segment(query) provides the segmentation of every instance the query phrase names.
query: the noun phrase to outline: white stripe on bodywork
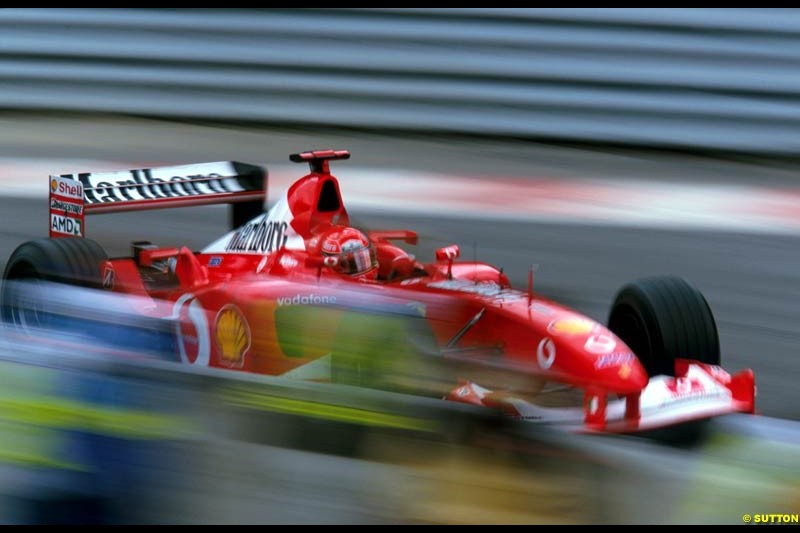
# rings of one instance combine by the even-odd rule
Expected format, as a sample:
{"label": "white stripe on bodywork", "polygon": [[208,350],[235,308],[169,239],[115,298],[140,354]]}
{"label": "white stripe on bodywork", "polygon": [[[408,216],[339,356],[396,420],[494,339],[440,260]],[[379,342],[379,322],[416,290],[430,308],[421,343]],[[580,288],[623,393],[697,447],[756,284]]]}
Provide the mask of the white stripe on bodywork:
{"label": "white stripe on bodywork", "polygon": [[288,225],[284,233],[286,239],[285,248],[291,250],[305,250],[305,241],[294,229],[291,225],[293,217],[288,201],[287,193],[285,191],[280,200],[266,213],[258,216],[241,227],[228,233],[210,244],[202,250],[203,253],[210,254],[234,253],[241,254],[269,255],[270,252],[263,253],[259,251],[250,251],[228,250],[228,246],[237,234],[240,229],[252,224],[260,223],[263,219],[269,222],[279,223],[284,222]]}
{"label": "white stripe on bodywork", "polygon": [[[183,363],[205,366],[209,366],[210,362],[210,342],[208,324],[205,312],[200,303],[190,292],[181,296],[174,304],[172,318],[175,322],[176,337],[178,341],[179,352]],[[180,318],[181,309],[185,303],[191,299],[187,313],[190,320],[197,333],[198,347],[198,355],[194,362],[190,361],[186,352],[184,345],[183,333],[181,329]]]}

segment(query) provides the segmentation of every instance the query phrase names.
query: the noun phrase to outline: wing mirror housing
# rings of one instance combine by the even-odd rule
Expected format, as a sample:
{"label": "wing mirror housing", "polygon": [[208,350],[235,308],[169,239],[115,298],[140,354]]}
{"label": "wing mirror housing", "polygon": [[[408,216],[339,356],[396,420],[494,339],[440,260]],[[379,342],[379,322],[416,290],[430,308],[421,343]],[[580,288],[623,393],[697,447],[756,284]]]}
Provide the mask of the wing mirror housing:
{"label": "wing mirror housing", "polygon": [[448,261],[448,271],[447,273],[448,279],[452,279],[452,267],[454,260],[460,257],[460,249],[458,245],[454,244],[448,246],[439,248],[436,250],[435,255],[437,261]]}
{"label": "wing mirror housing", "polygon": [[443,261],[447,260],[451,263],[456,259],[460,257],[460,249],[458,245],[455,244],[444,247],[438,248],[435,253],[436,259],[439,261]]}

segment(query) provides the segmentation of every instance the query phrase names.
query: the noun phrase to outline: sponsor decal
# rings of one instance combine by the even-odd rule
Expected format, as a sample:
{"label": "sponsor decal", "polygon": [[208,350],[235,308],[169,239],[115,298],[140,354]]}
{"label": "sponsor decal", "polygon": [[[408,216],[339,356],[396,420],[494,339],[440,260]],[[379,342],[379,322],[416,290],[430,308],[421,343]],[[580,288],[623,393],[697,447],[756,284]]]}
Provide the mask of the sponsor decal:
{"label": "sponsor decal", "polygon": [[84,205],[81,204],[63,201],[55,197],[52,197],[50,203],[50,210],[57,210],[61,211],[67,215],[77,215],[79,216],[83,214]]}
{"label": "sponsor decal", "polygon": [[286,269],[292,269],[298,266],[298,261],[291,256],[287,255],[282,255],[279,260],[279,265]]}
{"label": "sponsor decal", "polygon": [[250,329],[244,316],[236,306],[230,304],[223,307],[218,313],[215,320],[215,337],[220,356],[220,362],[228,366],[239,367],[243,366],[245,356],[250,346],[251,340]]}
{"label": "sponsor decal", "polygon": [[628,352],[614,352],[601,355],[596,359],[594,364],[595,368],[600,369],[631,363],[635,357],[632,352],[626,351]]}
{"label": "sponsor decal", "polygon": [[292,225],[294,216],[289,206],[285,192],[283,197],[270,209],[268,213],[259,215],[242,226],[213,242],[202,250],[206,254],[236,253],[262,254],[284,248],[291,250],[306,250],[306,240],[296,232]]}
{"label": "sponsor decal", "polygon": [[74,236],[83,236],[83,230],[82,221],[77,218],[72,218],[52,213],[51,214],[51,220],[50,227],[52,232]]}
{"label": "sponsor decal", "polygon": [[667,396],[662,400],[661,405],[672,404],[679,402],[690,402],[701,401],[716,398],[730,398],[731,394],[729,390],[714,383],[710,375],[699,369],[690,367],[688,375],[676,378],[669,378],[664,383]]}
{"label": "sponsor decal", "polygon": [[312,294],[298,294],[292,297],[278,297],[277,302],[279,306],[300,305],[313,305],[336,304],[337,300],[336,296],[322,296],[311,293]]}
{"label": "sponsor decal", "polygon": [[172,319],[176,322],[176,336],[178,340],[178,346],[181,359],[184,363],[208,366],[210,361],[210,342],[208,324],[205,311],[199,301],[191,294],[184,294],[174,303]]}
{"label": "sponsor decal", "polygon": [[231,238],[225,247],[225,251],[236,252],[270,253],[285,246],[288,238],[288,223],[284,221],[276,221],[270,220],[264,215],[249,222],[234,232]]}
{"label": "sponsor decal", "polygon": [[508,302],[518,301],[527,299],[527,295],[511,289],[502,288],[498,283],[491,281],[487,281],[476,283],[471,281],[454,279],[433,282],[426,285],[429,287],[467,293],[474,294],[495,300],[501,303]]}
{"label": "sponsor decal", "polygon": [[683,376],[667,382],[666,385],[667,389],[676,397],[681,396],[686,396],[699,394],[705,392],[705,388],[702,382],[698,379],[693,377],[691,378]]}
{"label": "sponsor decal", "polygon": [[547,328],[548,332],[555,335],[582,335],[590,333],[596,326],[596,323],[588,319],[579,317],[569,317],[565,318],[561,318],[551,321]]}
{"label": "sponsor decal", "polygon": [[51,194],[56,194],[63,197],[80,200],[84,200],[84,192],[82,183],[67,176],[51,176],[50,186]]}
{"label": "sponsor decal", "polygon": [[545,370],[549,369],[552,365],[556,357],[556,348],[553,340],[548,337],[544,337],[539,343],[537,347],[537,361],[540,367]]}
{"label": "sponsor decal", "polygon": [[590,335],[584,346],[585,350],[594,354],[602,354],[610,352],[616,347],[616,342],[610,335],[600,334]]}
{"label": "sponsor decal", "polygon": [[113,289],[115,282],[115,271],[112,265],[106,265],[104,269],[103,278],[103,285],[102,283],[103,288],[109,290]]}
{"label": "sponsor decal", "polygon": [[630,364],[626,363],[620,366],[618,373],[619,377],[624,380],[627,380],[632,372],[632,368]]}
{"label": "sponsor decal", "polygon": [[213,256],[209,259],[208,266],[211,267],[217,267],[221,265],[223,258],[220,256]]}
{"label": "sponsor decal", "polygon": [[76,175],[84,188],[86,204],[150,200],[238,192],[247,190],[234,175],[235,171],[229,163],[221,162],[195,165],[146,169],[137,169],[124,172],[83,173]]}

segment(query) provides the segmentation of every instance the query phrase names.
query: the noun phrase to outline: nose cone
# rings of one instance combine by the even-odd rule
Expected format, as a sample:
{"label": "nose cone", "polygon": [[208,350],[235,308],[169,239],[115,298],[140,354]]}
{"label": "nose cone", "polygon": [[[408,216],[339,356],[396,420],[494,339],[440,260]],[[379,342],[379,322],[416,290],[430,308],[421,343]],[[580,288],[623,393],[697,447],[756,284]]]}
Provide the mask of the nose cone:
{"label": "nose cone", "polygon": [[[611,393],[626,394],[641,391],[647,384],[649,379],[646,371],[636,356],[624,342],[602,325],[583,317],[579,319],[571,318],[554,321],[548,328],[549,338],[553,344],[551,352],[556,353],[554,369],[566,374],[567,379],[581,386],[598,387]],[[541,367],[548,368],[542,365],[542,353],[550,353],[540,347],[536,357]]]}
{"label": "nose cone", "polygon": [[647,385],[649,378],[645,369],[632,352],[626,348],[623,350],[597,356],[593,364],[598,385],[611,392],[626,394],[640,391]]}
{"label": "nose cone", "polygon": [[625,343],[604,327],[587,338],[584,348],[587,363],[591,365],[597,385],[611,392],[626,394],[639,391],[647,385],[649,378],[645,369],[636,356]]}

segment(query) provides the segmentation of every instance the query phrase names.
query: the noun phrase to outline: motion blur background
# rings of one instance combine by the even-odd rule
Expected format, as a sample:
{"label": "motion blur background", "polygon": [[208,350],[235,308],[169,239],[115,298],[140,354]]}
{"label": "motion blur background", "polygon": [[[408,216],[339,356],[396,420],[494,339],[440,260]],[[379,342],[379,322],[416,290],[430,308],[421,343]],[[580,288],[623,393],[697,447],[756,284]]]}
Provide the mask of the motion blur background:
{"label": "motion blur background", "polygon": [[[268,166],[272,196],[303,170],[286,166],[289,153],[311,148],[350,148],[353,160],[333,165],[350,212],[367,227],[409,227],[423,236],[417,255],[429,261],[435,247],[451,242],[504,269],[516,286],[524,286],[530,263],[537,263],[536,290],[604,322],[614,293],[627,281],[656,273],[685,276],[705,294],[717,318],[725,367],[755,369],[762,418],[734,417],[716,422],[710,440],[695,449],[671,448],[629,438],[574,438],[536,428],[518,428],[451,406],[291,387],[269,379],[232,383],[232,376],[196,376],[166,368],[115,369],[114,382],[127,396],[90,394],[108,369],[76,360],[64,375],[84,372],[73,389],[101,403],[164,407],[187,423],[178,435],[155,431],[163,448],[151,455],[127,453],[131,434],[111,436],[128,444],[115,449],[133,474],[99,477],[118,488],[112,501],[98,504],[92,490],[54,489],[38,496],[61,481],[38,475],[44,467],[7,450],[26,447],[51,418],[24,419],[14,397],[34,395],[25,383],[40,383],[20,343],[4,343],[6,373],[16,386],[3,393],[16,414],[0,414],[0,460],[7,460],[5,521],[262,522],[740,522],[744,513],[800,513],[799,370],[800,311],[798,169],[800,105],[800,11],[793,9],[395,9],[8,9],[0,10],[0,264],[20,242],[47,235],[46,174],[216,160],[240,160]],[[106,216],[89,222],[88,234],[113,254],[126,254],[133,239],[201,247],[225,230],[225,212],[215,207]],[[331,402],[343,409],[378,401],[397,417],[383,425],[365,424],[349,411],[318,413]],[[433,182],[453,189],[420,207],[413,197]],[[255,385],[272,400],[244,402],[228,388]],[[388,180],[402,181],[395,203],[370,192],[386,190]],[[477,204],[457,193],[466,183],[483,187]],[[278,409],[277,399],[305,402],[319,394],[319,403]],[[164,475],[159,455],[182,458]],[[91,456],[106,450],[78,439]],[[105,472],[109,463],[93,458],[86,463]],[[85,514],[72,513],[71,498],[79,499]],[[357,190],[348,187],[348,172],[359,177]],[[61,405],[60,388],[44,392]],[[447,429],[453,419],[461,429],[457,438]],[[530,206],[509,199],[509,187]],[[38,352],[50,367],[60,363]]]}

